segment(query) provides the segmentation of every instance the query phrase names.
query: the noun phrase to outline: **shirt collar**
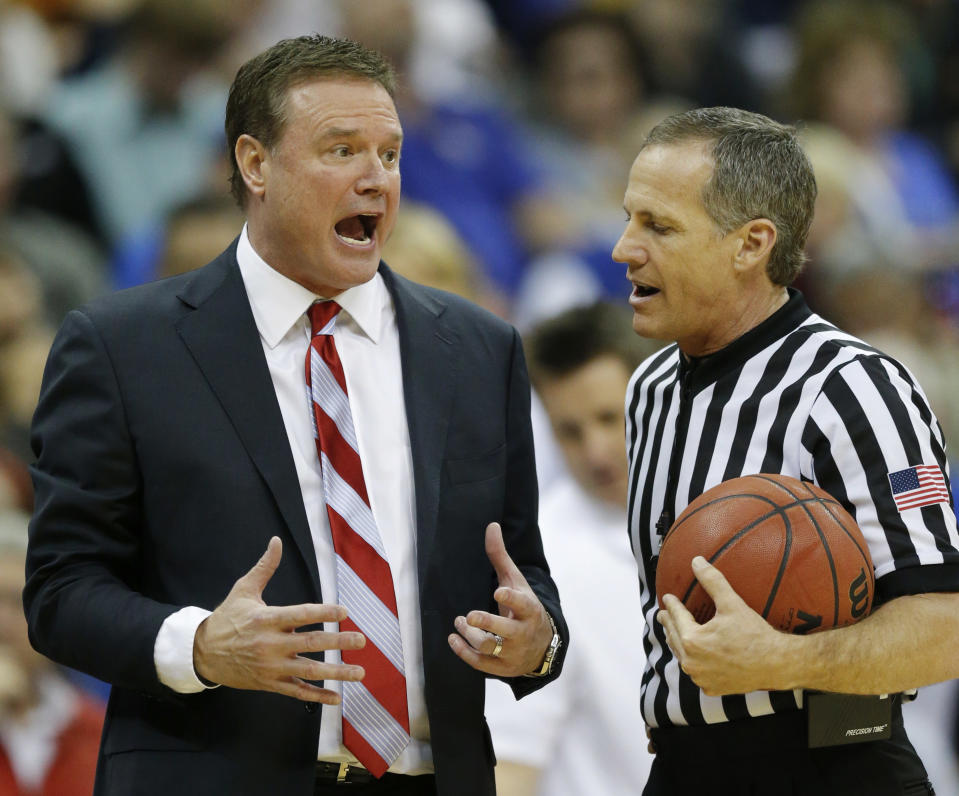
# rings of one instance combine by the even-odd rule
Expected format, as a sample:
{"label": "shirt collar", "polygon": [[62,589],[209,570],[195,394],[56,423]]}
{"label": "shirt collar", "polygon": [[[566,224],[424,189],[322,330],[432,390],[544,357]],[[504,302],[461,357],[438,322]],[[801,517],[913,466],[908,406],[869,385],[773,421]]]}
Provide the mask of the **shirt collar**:
{"label": "shirt collar", "polygon": [[740,367],[751,358],[804,323],[812,314],[800,292],[790,286],[787,302],[761,323],[715,353],[702,357],[685,357],[679,352],[679,374],[687,381],[694,392],[716,381],[722,376]]}
{"label": "shirt collar", "polygon": [[[249,239],[247,228],[245,224],[237,246],[237,260],[259,333],[270,349],[275,348],[297,322],[304,318],[309,306],[321,297],[277,271],[264,261],[254,249]],[[363,333],[375,343],[380,339],[382,311],[392,300],[378,271],[371,280],[342,292],[335,299]]]}

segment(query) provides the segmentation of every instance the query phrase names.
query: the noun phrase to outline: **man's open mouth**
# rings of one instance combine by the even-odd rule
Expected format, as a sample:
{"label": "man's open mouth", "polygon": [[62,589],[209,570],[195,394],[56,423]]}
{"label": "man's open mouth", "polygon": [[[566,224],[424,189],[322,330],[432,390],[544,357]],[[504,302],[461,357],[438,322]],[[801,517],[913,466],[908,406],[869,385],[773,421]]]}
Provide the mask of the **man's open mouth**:
{"label": "man's open mouth", "polygon": [[373,240],[380,216],[373,213],[364,213],[342,219],[335,225],[334,229],[338,237],[349,245],[367,245]]}
{"label": "man's open mouth", "polygon": [[634,288],[633,293],[638,297],[647,297],[660,292],[659,289],[645,285],[634,283]]}

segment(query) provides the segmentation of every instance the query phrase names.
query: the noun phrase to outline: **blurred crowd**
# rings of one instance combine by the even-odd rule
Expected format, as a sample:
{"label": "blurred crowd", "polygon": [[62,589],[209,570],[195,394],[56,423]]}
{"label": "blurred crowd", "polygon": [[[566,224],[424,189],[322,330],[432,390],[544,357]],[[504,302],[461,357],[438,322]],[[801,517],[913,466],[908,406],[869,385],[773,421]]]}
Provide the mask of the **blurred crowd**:
{"label": "blurred crowd", "polygon": [[[609,256],[625,222],[622,200],[628,168],[647,129],[672,111],[703,105],[733,105],[799,124],[818,178],[819,196],[801,287],[814,310],[901,360],[918,376],[954,448],[959,444],[959,37],[959,0],[410,0],[0,0],[0,511],[31,511],[29,425],[50,340],[65,311],[101,293],[188,270],[209,261],[237,236],[244,219],[230,198],[222,121],[227,89],[239,64],[277,39],[315,31],[354,38],[389,55],[401,75],[397,106],[403,125],[403,207],[384,259],[403,274],[471,297],[526,330],[564,310],[602,299],[624,304],[628,291],[624,268]],[[950,742],[954,700],[949,690],[943,699],[917,700],[937,708],[936,720],[915,731],[937,746],[929,763],[954,779],[957,756]],[[537,439],[544,486],[562,469],[543,422]],[[18,714],[0,711],[0,745]]]}

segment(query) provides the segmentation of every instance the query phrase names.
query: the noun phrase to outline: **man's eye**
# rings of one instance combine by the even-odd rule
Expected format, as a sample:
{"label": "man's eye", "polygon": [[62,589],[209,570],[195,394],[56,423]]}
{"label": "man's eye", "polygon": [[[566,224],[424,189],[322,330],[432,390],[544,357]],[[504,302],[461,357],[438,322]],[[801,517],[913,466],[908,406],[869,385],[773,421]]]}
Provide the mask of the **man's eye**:
{"label": "man's eye", "polygon": [[394,164],[398,162],[399,158],[399,152],[396,150],[387,150],[383,155],[384,161],[390,164]]}
{"label": "man's eye", "polygon": [[338,157],[347,157],[350,153],[349,149],[346,145],[342,145],[333,148],[332,153]]}
{"label": "man's eye", "polygon": [[665,234],[669,232],[671,228],[667,226],[658,224],[654,222],[650,221],[647,225],[653,232],[660,235]]}

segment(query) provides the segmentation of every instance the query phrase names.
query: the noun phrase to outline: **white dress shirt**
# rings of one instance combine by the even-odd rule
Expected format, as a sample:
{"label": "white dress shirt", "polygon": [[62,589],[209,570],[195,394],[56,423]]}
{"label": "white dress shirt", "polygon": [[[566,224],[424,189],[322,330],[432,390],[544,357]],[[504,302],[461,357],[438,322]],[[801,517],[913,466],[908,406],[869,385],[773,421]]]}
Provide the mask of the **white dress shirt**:
{"label": "white dress shirt", "polygon": [[[404,401],[398,332],[393,301],[378,272],[372,280],[343,292],[335,298],[342,308],[333,335],[344,369],[365,480],[377,526],[387,552],[395,590],[402,640],[412,741],[388,771],[413,775],[433,772],[428,721],[425,702],[416,553],[415,498],[409,435]],[[304,376],[304,366],[310,338],[310,324],[305,312],[319,297],[272,268],[252,249],[245,226],[238,243],[237,257],[287,433],[315,549],[324,603],[335,603],[337,591],[334,552]],[[189,606],[168,617],[157,636],[155,658],[159,680],[179,693],[197,692],[205,688],[192,669],[193,641],[196,629],[209,612]],[[341,707],[323,705],[318,760],[357,762],[342,744]],[[339,651],[327,651],[326,661],[340,663]],[[324,687],[340,692],[340,681],[327,680]],[[338,623],[326,623],[325,630],[338,631]],[[296,554],[287,548],[283,555]]]}
{"label": "white dress shirt", "polygon": [[54,675],[43,675],[37,684],[39,693],[37,703],[21,716],[7,714],[0,718],[0,741],[18,785],[23,788],[23,792],[40,792],[60,750],[60,735],[74,719],[79,709],[79,700],[74,688],[64,680]]}

